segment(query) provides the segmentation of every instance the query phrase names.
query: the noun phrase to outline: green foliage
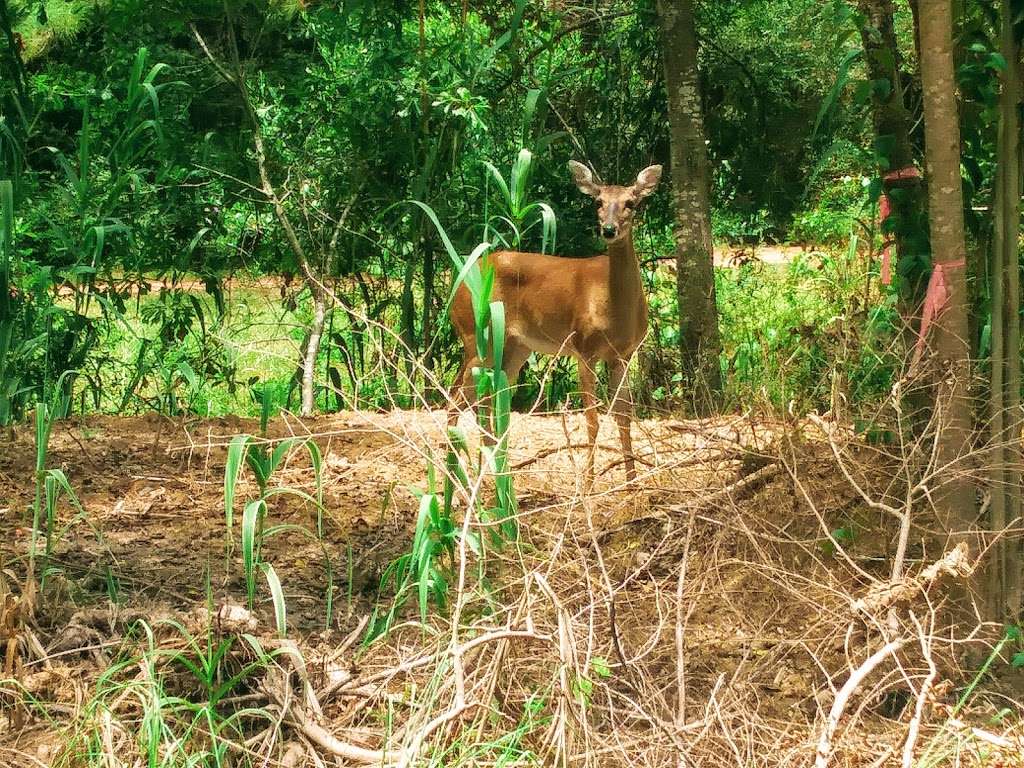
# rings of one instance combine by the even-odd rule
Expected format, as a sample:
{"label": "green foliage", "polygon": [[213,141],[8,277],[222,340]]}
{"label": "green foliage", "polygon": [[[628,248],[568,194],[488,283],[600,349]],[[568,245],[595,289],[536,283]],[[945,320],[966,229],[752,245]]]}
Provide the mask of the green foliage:
{"label": "green foliage", "polygon": [[717,285],[723,332],[723,365],[726,375],[728,400],[735,402],[765,401],[778,408],[829,410],[838,391],[849,402],[870,406],[888,393],[899,359],[890,343],[899,325],[894,298],[890,293],[877,294],[876,265],[865,264],[864,255],[857,250],[857,238],[853,238],[845,255],[834,255],[828,252],[810,252],[777,269],[753,262],[734,270],[718,270]]}
{"label": "green foliage", "polygon": [[[47,468],[50,438],[55,420],[67,414],[68,404],[66,397],[62,397],[63,389],[59,381],[51,402],[38,402],[35,412],[35,490],[32,508],[32,524],[28,571],[30,580],[38,573],[44,578],[48,570],[47,563],[52,554],[55,541],[62,537],[58,529],[57,511],[61,494],[65,496],[78,513],[79,518],[85,518],[85,511],[62,468]],[[38,567],[36,561],[39,556],[38,542],[41,535],[45,540],[42,567]]]}
{"label": "green foliage", "polygon": [[[396,372],[423,362],[443,374],[459,351],[443,313],[453,274],[443,262],[447,247],[423,209],[388,207],[399,199],[421,200],[447,227],[456,253],[472,253],[479,242],[577,255],[594,253],[593,215],[565,179],[565,161],[583,154],[613,183],[622,170],[664,159],[667,136],[655,18],[652,6],[610,6],[582,23],[564,9],[521,2],[493,9],[426,2],[422,31],[416,5],[357,3],[344,6],[260,1],[150,7],[136,1],[94,5],[48,1],[46,24],[25,4],[15,3],[14,26],[26,41],[25,122],[10,122],[2,150],[21,158],[15,186],[17,253],[12,254],[13,321],[0,325],[0,419],[17,419],[64,370],[77,369],[75,409],[210,414],[253,411],[246,385],[274,389],[275,407],[290,407],[295,357],[311,318],[310,295],[285,282],[278,312],[224,286],[230,275],[299,274],[299,264],[272,208],[251,183],[257,178],[250,121],[235,87],[225,81],[190,31],[195,24],[216,63],[230,71],[229,15],[263,141],[270,179],[311,265],[351,312],[331,306],[316,373],[319,408],[382,407],[411,402],[422,382]],[[701,56],[714,179],[715,235],[728,240],[842,242],[864,202],[854,183],[870,160],[870,124],[859,91],[858,28],[845,6],[805,0],[762,0],[700,7]],[[668,195],[660,192],[649,204],[644,224],[658,234],[672,221]],[[561,365],[546,395],[560,403],[570,391],[568,369]],[[987,52],[964,59],[977,69],[978,94],[991,84]],[[672,356],[658,349],[665,399],[671,387]],[[673,309],[659,320],[662,335],[678,323]],[[264,323],[288,329],[264,344]],[[511,172],[498,170],[493,158],[513,158]]]}
{"label": "green foliage", "polygon": [[411,489],[419,499],[419,507],[410,551],[398,557],[385,570],[380,579],[380,592],[391,591],[394,597],[387,612],[381,615],[379,608],[374,611],[364,642],[368,644],[390,630],[409,598],[415,595],[421,621],[425,623],[431,601],[442,611],[447,607],[447,598],[458,537],[458,530],[453,519],[450,499],[446,493],[442,505],[442,495],[437,492],[435,473],[432,465],[428,465],[427,490]]}
{"label": "green foliage", "polygon": [[110,715],[119,703],[131,702],[131,713],[120,722],[132,731],[140,763],[149,766],[209,766],[213,768],[255,765],[248,756],[238,754],[237,744],[245,739],[253,723],[272,722],[271,712],[237,702],[271,669],[282,651],[265,651],[254,637],[218,634],[212,626],[198,635],[176,620],[165,620],[155,628],[143,621],[138,622],[98,681],[95,691],[86,699],[63,738],[62,750],[55,764],[106,759],[110,736],[104,736],[104,722],[109,729]]}

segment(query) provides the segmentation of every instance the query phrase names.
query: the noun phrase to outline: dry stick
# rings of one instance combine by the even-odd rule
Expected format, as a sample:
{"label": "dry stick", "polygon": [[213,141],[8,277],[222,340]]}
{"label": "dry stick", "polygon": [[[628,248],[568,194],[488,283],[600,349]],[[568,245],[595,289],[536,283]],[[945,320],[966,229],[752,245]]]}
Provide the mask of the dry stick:
{"label": "dry stick", "polygon": [[[342,689],[353,688],[361,688],[376,682],[389,681],[398,675],[429,664],[438,660],[440,656],[452,653],[448,648],[444,650],[418,657],[389,669],[384,670],[356,680],[349,680],[337,687]],[[460,654],[464,655],[473,649],[481,645],[499,640],[513,638],[527,638],[547,642],[553,642],[553,637],[530,630],[518,630],[507,628],[489,632],[465,642],[461,647]]]}
{"label": "dry stick", "polygon": [[826,768],[832,753],[834,735],[849,699],[864,680],[869,675],[889,656],[895,654],[906,642],[901,639],[889,642],[866,660],[862,665],[852,672],[849,678],[838,692],[830,712],[826,726],[822,733],[818,743],[815,764],[815,768]]}
{"label": "dry stick", "polygon": [[685,625],[696,605],[694,601],[684,618],[682,607],[686,577],[688,568],[688,559],[694,524],[695,514],[691,514],[687,527],[687,531],[676,590],[676,616],[675,639],[677,662],[677,710],[676,719],[677,727],[682,725],[685,721],[686,688],[685,683],[685,652],[684,633]]}
{"label": "dry stick", "polygon": [[569,765],[568,740],[566,735],[567,715],[572,714],[586,731],[588,722],[586,716],[577,712],[574,707],[573,689],[569,676],[569,668],[578,671],[577,656],[572,634],[570,630],[571,618],[547,580],[542,574],[534,573],[531,577],[551,603],[555,610],[558,624],[558,644],[560,660],[559,679],[561,690],[558,721],[561,725],[559,736],[560,744],[558,750],[563,765]]}
{"label": "dry stick", "polygon": [[791,467],[787,464],[786,469],[805,502],[816,518],[821,529],[837,553],[844,559],[851,569],[864,578],[874,582],[874,577],[854,562],[840,542],[833,535],[826,521],[798,476],[795,467]]}
{"label": "dry stick", "polygon": [[775,462],[766,465],[704,498],[688,503],[670,506],[668,512],[684,512],[691,511],[697,508],[707,508],[736,495],[748,492],[768,482],[781,472],[782,468],[779,463]]}
{"label": "dry stick", "polygon": [[814,413],[807,418],[826,435],[828,444],[845,479],[870,508],[882,511],[902,520],[904,514],[897,508],[871,498],[862,488],[849,471],[832,436],[831,431],[821,418]]}
{"label": "dry stick", "polygon": [[647,713],[639,702],[643,697],[632,666],[628,662],[622,646],[617,624],[615,600],[615,592],[605,565],[603,556],[594,528],[590,505],[586,504],[586,516],[591,542],[604,586],[607,593],[607,611],[614,650],[625,675],[624,682],[638,700],[631,703],[651,723],[661,730],[675,746],[681,756],[684,746],[669,726],[653,713]]}
{"label": "dry stick", "polygon": [[903,752],[902,768],[911,768],[914,760],[914,751],[918,739],[923,713],[933,685],[938,675],[938,670],[931,653],[930,635],[926,634],[915,614],[911,612],[910,616],[917,629],[923,657],[928,665],[929,673],[923,682],[918,693],[914,714],[909,725],[908,733]]}
{"label": "dry stick", "polygon": [[354,762],[367,765],[393,765],[387,760],[385,751],[363,748],[340,740],[324,728],[300,714],[290,710],[285,720],[291,725],[299,730],[303,735],[320,748],[338,757]]}

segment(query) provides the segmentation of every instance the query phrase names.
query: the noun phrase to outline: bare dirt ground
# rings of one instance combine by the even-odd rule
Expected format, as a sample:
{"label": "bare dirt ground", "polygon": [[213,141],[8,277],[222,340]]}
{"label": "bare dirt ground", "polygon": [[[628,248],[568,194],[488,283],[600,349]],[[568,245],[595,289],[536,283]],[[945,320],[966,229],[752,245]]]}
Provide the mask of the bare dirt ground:
{"label": "bare dirt ground", "polygon": [[[807,433],[793,441],[794,426],[735,417],[704,421],[648,420],[633,425],[642,477],[626,488],[613,425],[602,420],[595,489],[583,494],[584,430],[580,414],[514,415],[510,446],[523,533],[520,547],[496,553],[485,580],[456,601],[479,643],[461,686],[427,650],[461,661],[464,653],[443,611],[431,618],[432,634],[410,623],[361,653],[350,635],[373,608],[381,575],[393,558],[408,550],[429,456],[441,457],[444,417],[440,412],[344,413],[301,421],[286,417],[273,421],[269,438],[314,436],[323,453],[326,515],[324,544],[314,539],[315,511],[297,497],[277,496],[271,501],[268,524],[295,527],[268,540],[263,556],[282,578],[290,633],[315,673],[307,691],[317,702],[301,716],[276,699],[267,680],[247,694],[276,706],[287,737],[262,740],[267,765],[321,765],[339,759],[338,743],[376,751],[397,739],[409,766],[428,741],[454,750],[473,734],[510,731],[542,690],[550,692],[550,717],[524,738],[535,760],[506,763],[607,765],[810,766],[839,687],[879,644],[885,621],[856,616],[852,603],[887,577],[896,522],[868,508],[838,472],[827,444]],[[62,502],[46,588],[35,618],[24,627],[37,653],[20,652],[19,683],[39,706],[25,707],[0,684],[0,765],[75,765],[65,750],[82,729],[90,691],[132,640],[131,622],[173,617],[192,627],[205,605],[245,602],[238,544],[227,559],[223,467],[230,438],[259,430],[254,420],[178,420],[97,416],[60,423],[54,430],[48,466],[63,469],[83,504],[84,517]],[[856,693],[830,747],[829,765],[898,765],[928,666],[919,648],[909,643]],[[966,765],[1019,765],[1021,729],[988,724],[996,705],[979,699],[974,723],[1000,732],[995,745],[971,735],[966,709],[950,730],[956,658],[948,659],[924,711],[918,752],[935,747]],[[23,429],[0,446],[0,595],[22,581],[29,544],[34,453],[31,431]],[[270,484],[315,490],[308,454],[296,449]],[[132,715],[114,709],[109,748],[122,756],[109,765],[133,765]],[[248,631],[274,643],[272,610],[263,589]],[[838,554],[828,533],[840,528],[866,532]],[[886,476],[884,461],[867,457],[860,472],[865,482]],[[326,627],[326,558],[332,567],[334,618]],[[495,764],[494,754],[466,753],[446,764]],[[943,554],[916,546],[909,553],[915,570]],[[244,471],[235,514],[256,487]],[[917,621],[930,617],[930,599],[915,606]],[[505,632],[524,639],[487,644],[483,641]],[[284,761],[291,743],[304,756],[301,763]],[[392,740],[387,738],[394,716],[404,723]],[[317,740],[323,726],[336,741]],[[912,629],[909,612],[896,621]]]}

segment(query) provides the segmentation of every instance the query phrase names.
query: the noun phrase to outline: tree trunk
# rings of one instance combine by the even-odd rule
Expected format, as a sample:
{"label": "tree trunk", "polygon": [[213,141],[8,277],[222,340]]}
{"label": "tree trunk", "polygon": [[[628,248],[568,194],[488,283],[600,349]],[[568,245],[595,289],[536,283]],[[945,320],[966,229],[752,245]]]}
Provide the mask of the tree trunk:
{"label": "tree trunk", "polygon": [[311,417],[315,410],[315,389],[314,382],[316,362],[321,343],[326,316],[326,298],[324,292],[318,286],[310,285],[314,307],[314,312],[303,357],[302,369],[300,416],[305,417]]}
{"label": "tree trunk", "polygon": [[[1010,0],[1003,0],[1001,11],[1001,51],[1008,65],[1002,76],[997,154],[994,236],[991,255],[991,355],[990,430],[992,447],[990,459],[990,528],[997,533],[1017,519],[1021,511],[1020,451],[1017,447],[1020,431],[1020,317],[1018,237],[1020,228],[1021,158],[1019,109],[1021,98],[1020,50],[1015,38]],[[1016,619],[1021,609],[1021,554],[1019,536],[997,541],[991,566],[989,584],[993,620]]]}
{"label": "tree trunk", "polygon": [[[974,517],[973,489],[962,460],[969,453],[971,433],[971,407],[969,397],[971,370],[968,340],[965,268],[966,255],[960,161],[960,134],[954,73],[951,0],[919,0],[921,67],[924,101],[930,230],[935,288],[944,277],[947,299],[935,318],[932,341],[935,390],[936,460],[937,479],[933,497],[939,523],[953,542],[967,540],[969,527]],[[941,298],[942,290],[934,290],[935,298]]]}
{"label": "tree trunk", "polygon": [[894,29],[892,0],[859,0],[858,6],[865,20],[860,29],[868,76],[877,85],[872,90],[872,107],[875,138],[875,150],[884,191],[891,203],[891,213],[885,224],[884,238],[892,238],[898,256],[905,257],[900,264],[900,294],[905,310],[904,316],[908,318],[923,298],[924,271],[920,266],[929,250],[926,222],[923,215],[924,196],[919,177],[899,178],[899,172],[916,166],[911,136],[913,117],[906,107],[899,51]]}
{"label": "tree trunk", "polygon": [[658,0],[657,6],[661,32],[668,107],[671,151],[671,173],[674,202],[677,273],[677,290],[683,375],[693,389],[693,404],[702,411],[710,404],[709,396],[721,390],[720,353],[721,349],[714,278],[709,199],[710,179],[708,156],[705,138],[697,57],[698,49],[692,0]]}

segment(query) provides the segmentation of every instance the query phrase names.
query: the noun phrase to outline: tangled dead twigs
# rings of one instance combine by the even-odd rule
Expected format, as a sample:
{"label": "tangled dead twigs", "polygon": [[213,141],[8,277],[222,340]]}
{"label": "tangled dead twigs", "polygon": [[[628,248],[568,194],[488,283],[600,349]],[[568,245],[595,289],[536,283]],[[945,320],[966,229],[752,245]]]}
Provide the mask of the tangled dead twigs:
{"label": "tangled dead twigs", "polygon": [[864,617],[880,616],[894,606],[910,604],[920,595],[928,590],[942,577],[965,579],[974,572],[974,566],[969,557],[968,544],[962,542],[937,561],[921,571],[917,576],[906,577],[896,582],[879,583],[872,586],[867,594],[853,602],[852,609],[855,614]]}
{"label": "tangled dead twigs", "polygon": [[[231,669],[263,665],[224,705],[225,714],[258,712],[231,748],[258,763],[303,768],[336,765],[536,765],[623,768],[671,765],[718,765],[751,768],[807,768],[823,753],[830,767],[859,768],[921,758],[940,738],[1014,754],[1015,734],[987,729],[968,708],[951,715],[941,702],[949,684],[953,629],[933,626],[947,578],[963,578],[962,561],[952,554],[924,568],[911,548],[905,575],[893,580],[889,549],[906,517],[880,514],[860,498],[823,440],[777,440],[787,453],[775,456],[763,443],[745,453],[737,438],[706,439],[706,426],[654,445],[657,468],[646,487],[619,488],[607,482],[599,494],[579,495],[568,451],[553,452],[516,477],[521,495],[522,540],[482,559],[467,549],[458,553],[450,577],[450,611],[431,613],[425,627],[414,616],[368,647],[358,647],[366,626],[358,600],[345,618],[342,632],[299,629],[287,642],[277,638],[266,617],[233,604],[172,614],[193,638],[229,639]],[[153,626],[159,654],[122,672],[123,694],[103,702],[102,712],[73,709],[66,742],[108,744],[117,765],[133,765],[143,707],[132,689],[160,684],[177,691],[194,684],[172,660],[175,653],[195,650],[183,637]],[[114,618],[83,613],[75,620],[126,650],[102,653],[107,664],[116,653],[138,654],[140,639],[122,626],[136,614],[127,610]],[[872,456],[846,444],[839,455],[862,490],[877,490],[871,478],[898,470],[871,467]],[[433,427],[380,443],[367,461],[415,447]],[[901,645],[860,676],[853,675],[878,648],[894,641]],[[550,419],[525,422],[532,439],[559,426]],[[52,661],[99,665],[99,659],[70,652]],[[365,469],[355,461],[344,464],[345,480],[354,483]],[[35,697],[48,695],[44,676],[26,681]],[[858,529],[856,542],[833,534],[840,525]],[[54,626],[44,641],[54,648],[62,629]],[[289,468],[289,480],[303,481],[302,465]],[[393,430],[401,429],[404,420],[379,418]],[[370,429],[350,417],[344,429]],[[578,440],[571,432],[556,441],[571,446]],[[290,592],[301,589],[282,567]],[[488,532],[475,517],[462,524]],[[403,464],[423,464],[418,453]]]}

